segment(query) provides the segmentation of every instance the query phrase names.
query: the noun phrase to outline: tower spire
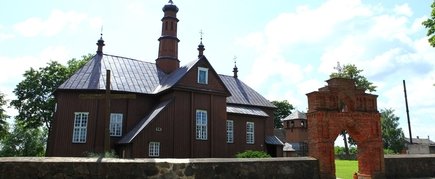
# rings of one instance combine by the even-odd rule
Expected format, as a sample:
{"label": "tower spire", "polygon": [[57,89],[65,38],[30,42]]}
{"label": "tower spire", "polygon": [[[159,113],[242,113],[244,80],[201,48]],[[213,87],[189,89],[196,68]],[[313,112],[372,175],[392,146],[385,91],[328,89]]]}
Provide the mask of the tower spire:
{"label": "tower spire", "polygon": [[238,73],[237,75],[238,71],[238,67],[236,65],[236,61],[237,57],[235,55],[233,59],[234,61],[234,69],[233,67],[234,78],[238,78]]}
{"label": "tower spire", "polygon": [[98,47],[96,52],[98,55],[102,55],[103,53],[103,46],[105,46],[104,41],[102,37],[103,36],[102,29],[101,27],[100,39],[99,39],[96,44]]}
{"label": "tower spire", "polygon": [[174,71],[179,68],[178,51],[178,44],[179,40],[177,37],[177,24],[179,20],[177,19],[176,15],[179,9],[173,2],[174,1],[170,0],[162,9],[164,13],[164,17],[162,19],[162,30],[161,35],[159,39],[159,46],[158,57],[156,60],[156,65],[164,72],[168,74]]}
{"label": "tower spire", "polygon": [[203,36],[203,31],[202,30],[198,33],[200,33],[200,44],[199,44],[197,49],[198,49],[199,52],[198,57],[202,57],[203,55],[204,50],[205,50],[204,46],[202,42]]}

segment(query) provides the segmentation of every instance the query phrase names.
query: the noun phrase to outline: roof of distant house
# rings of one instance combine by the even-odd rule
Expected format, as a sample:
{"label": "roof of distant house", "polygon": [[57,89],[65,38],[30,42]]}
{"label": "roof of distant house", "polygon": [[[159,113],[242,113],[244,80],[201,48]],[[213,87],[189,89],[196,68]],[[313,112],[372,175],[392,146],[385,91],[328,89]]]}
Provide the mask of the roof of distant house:
{"label": "roof of distant house", "polygon": [[294,111],[289,115],[283,119],[281,120],[284,121],[290,120],[301,119],[307,119],[307,118],[306,114],[301,112],[297,110]]}
{"label": "roof of distant house", "polygon": [[[435,142],[431,141],[430,139],[418,138],[412,138],[413,145],[414,144],[424,144],[435,145]],[[408,143],[410,143],[410,139],[409,138],[405,138],[405,141]]]}

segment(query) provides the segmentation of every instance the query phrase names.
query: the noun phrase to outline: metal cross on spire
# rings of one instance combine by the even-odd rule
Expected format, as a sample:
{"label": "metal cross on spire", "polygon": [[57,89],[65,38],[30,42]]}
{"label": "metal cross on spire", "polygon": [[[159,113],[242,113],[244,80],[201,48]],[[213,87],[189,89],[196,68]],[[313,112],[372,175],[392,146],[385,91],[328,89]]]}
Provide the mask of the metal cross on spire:
{"label": "metal cross on spire", "polygon": [[101,39],[102,39],[103,33],[103,25],[101,25],[100,38]]}
{"label": "metal cross on spire", "polygon": [[333,68],[339,72],[337,73],[342,73],[343,68],[341,67],[340,62],[337,62],[337,66]]}
{"label": "metal cross on spire", "polygon": [[234,55],[233,60],[236,67],[236,64],[237,60],[236,62],[237,56]]}
{"label": "metal cross on spire", "polygon": [[200,40],[202,43],[203,35],[204,34],[202,28],[199,33],[200,35]]}

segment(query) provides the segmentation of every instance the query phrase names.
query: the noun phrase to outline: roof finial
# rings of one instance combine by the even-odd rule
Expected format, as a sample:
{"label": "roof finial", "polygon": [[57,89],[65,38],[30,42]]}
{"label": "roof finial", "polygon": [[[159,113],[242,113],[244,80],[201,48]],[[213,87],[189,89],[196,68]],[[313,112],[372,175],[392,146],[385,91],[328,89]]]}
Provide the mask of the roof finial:
{"label": "roof finial", "polygon": [[339,72],[337,73],[342,73],[343,68],[341,67],[340,62],[337,61],[337,66],[333,68]]}
{"label": "roof finial", "polygon": [[168,4],[169,2],[169,4],[173,4],[173,1],[171,0],[169,0]]}
{"label": "roof finial", "polygon": [[200,30],[199,34],[200,32],[200,44],[198,46],[198,50],[199,52],[198,57],[199,57],[203,56],[203,52],[205,49],[203,43],[202,44],[203,34],[204,34],[202,30]]}
{"label": "roof finial", "polygon": [[101,41],[102,40],[103,32],[103,24],[101,27],[100,36]]}
{"label": "roof finial", "polygon": [[203,34],[204,34],[202,30],[202,28],[199,33],[200,33],[200,44],[202,44]]}
{"label": "roof finial", "polygon": [[98,47],[96,52],[98,55],[102,55],[103,53],[103,46],[105,46],[104,41],[102,37],[103,35],[102,30],[103,32],[103,26],[101,26],[100,39],[96,42],[98,43],[96,43]]}
{"label": "roof finial", "polygon": [[234,78],[238,78],[238,74],[236,73],[238,73],[238,69],[236,65],[237,60],[236,62],[237,56],[235,56],[233,57],[234,63],[234,69],[233,67]]}

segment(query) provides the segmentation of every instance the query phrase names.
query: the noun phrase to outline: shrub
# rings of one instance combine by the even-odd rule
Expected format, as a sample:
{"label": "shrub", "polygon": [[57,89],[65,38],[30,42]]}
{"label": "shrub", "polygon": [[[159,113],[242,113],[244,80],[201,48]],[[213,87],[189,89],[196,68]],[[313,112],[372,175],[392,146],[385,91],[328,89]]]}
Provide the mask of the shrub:
{"label": "shrub", "polygon": [[118,158],[118,157],[115,152],[116,151],[112,150],[109,152],[107,151],[103,153],[86,152],[85,153],[87,157],[96,158],[102,157],[107,158]]}
{"label": "shrub", "polygon": [[250,150],[246,150],[246,151],[239,153],[236,154],[236,158],[270,158],[271,156],[267,153],[263,151],[256,151]]}
{"label": "shrub", "polygon": [[389,149],[384,149],[384,154],[398,154],[393,151],[394,150]]}

